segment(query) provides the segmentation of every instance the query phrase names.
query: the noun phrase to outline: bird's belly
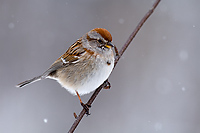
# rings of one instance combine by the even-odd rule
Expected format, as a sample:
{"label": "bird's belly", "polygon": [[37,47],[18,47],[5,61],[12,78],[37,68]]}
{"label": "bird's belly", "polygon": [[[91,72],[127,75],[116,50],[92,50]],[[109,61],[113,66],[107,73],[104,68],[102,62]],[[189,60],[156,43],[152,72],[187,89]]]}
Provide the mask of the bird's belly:
{"label": "bird's belly", "polygon": [[[93,91],[103,83],[109,76],[114,66],[114,59],[113,61],[112,59],[111,64],[100,63],[96,66],[98,67],[94,67],[84,66],[86,67],[81,66],[77,67],[77,69],[74,68],[73,71],[69,67],[69,70],[67,70],[67,69],[61,72],[60,72],[59,76],[56,80],[66,89],[71,93],[74,95],[76,95],[75,89],[81,95],[89,93]],[[79,68],[81,67],[82,69]],[[93,64],[92,66],[94,66]],[[75,65],[74,67],[76,67]]]}

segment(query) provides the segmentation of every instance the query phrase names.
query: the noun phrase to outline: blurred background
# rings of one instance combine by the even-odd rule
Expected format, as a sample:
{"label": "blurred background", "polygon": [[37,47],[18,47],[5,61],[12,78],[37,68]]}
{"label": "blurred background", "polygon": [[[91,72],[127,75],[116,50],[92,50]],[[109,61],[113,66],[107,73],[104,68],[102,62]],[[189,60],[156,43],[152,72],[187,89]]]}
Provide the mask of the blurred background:
{"label": "blurred background", "polygon": [[[42,73],[61,55],[67,50],[69,46],[85,33],[94,28],[101,27],[108,29],[111,33],[113,37],[113,43],[120,49],[138,23],[149,9],[152,7],[154,0],[65,0],[0,0],[0,7],[0,96],[0,133],[66,133],[69,129],[74,121],[73,112],[79,113],[82,108],[77,97],[70,94],[56,82],[50,79],[41,81],[22,88],[15,88],[16,84],[30,78],[37,76]],[[117,65],[109,79],[112,86],[110,90],[102,90],[95,101],[90,110],[91,115],[83,119],[75,131],[78,133],[120,133],[124,132],[131,133],[198,133],[200,132],[200,69],[200,61],[199,57],[200,53],[200,19],[199,15],[200,9],[200,1],[196,0],[185,1],[179,0],[163,0],[139,32]],[[92,93],[82,96],[82,101],[87,102]]]}

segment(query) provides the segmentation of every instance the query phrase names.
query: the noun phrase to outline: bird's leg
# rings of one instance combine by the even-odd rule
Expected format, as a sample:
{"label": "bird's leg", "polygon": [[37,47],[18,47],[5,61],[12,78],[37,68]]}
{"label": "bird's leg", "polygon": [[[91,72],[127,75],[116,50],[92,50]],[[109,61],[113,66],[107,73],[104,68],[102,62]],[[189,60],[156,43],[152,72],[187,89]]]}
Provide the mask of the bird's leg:
{"label": "bird's leg", "polygon": [[84,104],[81,99],[79,94],[76,90],[76,93],[79,99],[81,105],[85,110],[87,115],[90,115],[89,110],[89,109],[91,106],[87,104]]}

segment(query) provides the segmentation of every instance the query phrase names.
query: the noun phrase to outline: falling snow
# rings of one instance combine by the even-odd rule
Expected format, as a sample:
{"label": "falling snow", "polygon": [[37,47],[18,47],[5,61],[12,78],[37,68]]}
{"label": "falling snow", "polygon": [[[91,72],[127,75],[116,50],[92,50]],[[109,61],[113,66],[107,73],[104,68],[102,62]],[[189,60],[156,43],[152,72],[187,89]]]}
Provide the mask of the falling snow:
{"label": "falling snow", "polygon": [[44,120],[43,118],[44,123],[47,123],[48,121],[49,120],[45,118]]}
{"label": "falling snow", "polygon": [[188,58],[188,52],[184,50],[181,50],[179,54],[179,58],[183,61],[186,61]]}
{"label": "falling snow", "polygon": [[11,22],[11,23],[8,24],[8,28],[11,29],[13,29],[15,26],[15,24]]}
{"label": "falling snow", "polygon": [[165,40],[168,38],[165,36],[163,36],[162,39]]}
{"label": "falling snow", "polygon": [[121,18],[117,21],[121,24],[123,24],[125,20]]}
{"label": "falling snow", "polygon": [[186,90],[185,87],[180,88],[183,90],[181,91],[185,91]]}

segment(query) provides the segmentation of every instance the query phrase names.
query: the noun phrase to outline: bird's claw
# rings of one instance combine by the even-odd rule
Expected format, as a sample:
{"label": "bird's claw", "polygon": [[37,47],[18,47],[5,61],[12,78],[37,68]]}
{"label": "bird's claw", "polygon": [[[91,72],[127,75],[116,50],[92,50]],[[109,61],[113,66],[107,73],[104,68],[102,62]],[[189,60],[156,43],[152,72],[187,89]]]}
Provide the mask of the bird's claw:
{"label": "bird's claw", "polygon": [[87,117],[89,114],[90,116],[89,109],[91,106],[92,105],[81,103],[81,106],[85,109]]}

